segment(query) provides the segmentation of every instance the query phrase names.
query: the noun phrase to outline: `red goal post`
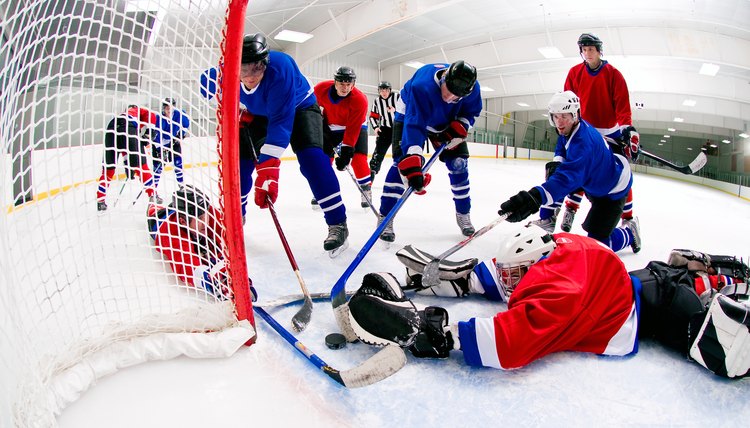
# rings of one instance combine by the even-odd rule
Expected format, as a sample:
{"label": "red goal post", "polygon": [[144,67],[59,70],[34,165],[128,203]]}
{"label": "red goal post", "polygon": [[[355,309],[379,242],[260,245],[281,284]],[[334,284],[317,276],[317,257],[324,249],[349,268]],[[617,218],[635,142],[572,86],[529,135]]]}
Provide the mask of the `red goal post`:
{"label": "red goal post", "polygon": [[[0,366],[0,426],[53,426],[57,415],[99,378],[137,363],[183,355],[202,358],[227,357],[256,339],[247,269],[240,202],[238,151],[239,66],[247,0],[140,0],[93,2],[78,0],[9,2],[0,9],[0,144]],[[200,189],[215,209],[210,222],[220,228],[221,245],[205,257],[207,275],[225,281],[231,294],[216,293],[200,285],[200,269],[191,269],[194,275],[181,274],[190,264],[185,257],[168,257],[155,243],[147,222],[147,208],[153,203],[143,189],[153,187],[158,158],[163,166],[156,192],[168,207],[181,183]],[[168,97],[190,122],[179,149],[152,122],[141,126],[134,146],[116,124],[131,104],[154,113],[156,125],[167,116],[157,116]],[[211,66],[219,69],[217,97],[210,100],[200,94],[199,76]],[[194,234],[185,247],[198,251],[202,241]],[[111,140],[114,163],[104,153]],[[182,168],[166,159],[182,156]],[[107,140],[107,127],[112,122],[114,139]],[[98,212],[98,202],[104,202],[108,209]]]}

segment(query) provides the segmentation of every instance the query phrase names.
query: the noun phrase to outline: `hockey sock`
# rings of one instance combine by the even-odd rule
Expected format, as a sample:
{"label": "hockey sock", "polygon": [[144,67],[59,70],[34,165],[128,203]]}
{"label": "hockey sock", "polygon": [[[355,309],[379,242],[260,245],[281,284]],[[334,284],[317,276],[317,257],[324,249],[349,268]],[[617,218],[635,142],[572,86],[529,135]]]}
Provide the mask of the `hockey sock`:
{"label": "hockey sock", "polygon": [[385,216],[389,213],[400,197],[404,194],[406,187],[398,170],[397,163],[394,162],[389,169],[387,173],[381,198],[380,214]]}
{"label": "hockey sock", "polygon": [[145,193],[150,197],[154,196],[155,190],[154,180],[151,171],[150,171],[147,163],[145,163],[140,166],[140,172],[141,180],[145,188]]}
{"label": "hockey sock", "polygon": [[579,209],[584,194],[582,190],[578,192],[572,193],[568,195],[565,200],[565,204],[566,208],[575,212]]}
{"label": "hockey sock", "polygon": [[109,168],[103,168],[102,173],[100,177],[97,192],[97,201],[103,201],[106,197],[107,189],[113,177],[115,172],[115,167]]}
{"label": "hockey sock", "polygon": [[471,201],[469,193],[470,187],[468,168],[468,159],[461,157],[447,160],[446,165],[449,171],[449,179],[456,209],[456,212],[465,214],[470,212],[471,205]]}
{"label": "hockey sock", "polygon": [[633,239],[632,231],[628,228],[622,227],[616,227],[608,239],[609,242],[603,242],[606,244],[615,252],[619,251],[630,246]]}
{"label": "hockey sock", "polygon": [[255,164],[253,160],[240,157],[239,167],[240,165],[240,182],[241,204],[241,211],[244,217],[246,213],[246,206],[253,187],[253,181],[252,174],[255,168]]}
{"label": "hockey sock", "polygon": [[183,161],[182,156],[175,153],[173,161],[174,162],[176,179],[179,184],[183,184],[184,182],[183,171]]}
{"label": "hockey sock", "polygon": [[622,219],[628,220],[633,218],[633,194],[632,187],[629,191],[623,210],[623,212],[621,216]]}
{"label": "hockey sock", "polygon": [[299,151],[297,155],[302,175],[306,178],[313,194],[324,214],[325,220],[328,225],[334,225],[342,223],[346,221],[346,211],[341,196],[339,182],[330,164],[330,160],[321,148],[311,147]]}
{"label": "hockey sock", "polygon": [[559,206],[559,204],[555,204],[557,205],[549,206],[544,206],[540,207],[539,215],[541,220],[545,220],[553,217],[555,212],[556,206]]}
{"label": "hockey sock", "polygon": [[371,181],[370,169],[367,160],[367,155],[360,153],[355,153],[352,160],[351,165],[355,176],[360,187],[370,185],[372,180]]}

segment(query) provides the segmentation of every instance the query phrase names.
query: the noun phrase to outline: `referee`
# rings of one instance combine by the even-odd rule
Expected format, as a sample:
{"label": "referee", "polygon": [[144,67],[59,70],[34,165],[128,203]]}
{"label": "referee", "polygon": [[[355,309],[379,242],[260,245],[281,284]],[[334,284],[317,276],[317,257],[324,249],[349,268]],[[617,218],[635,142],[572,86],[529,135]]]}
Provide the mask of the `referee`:
{"label": "referee", "polygon": [[370,114],[370,123],[376,134],[376,146],[369,164],[373,181],[375,176],[379,171],[386,152],[391,145],[393,124],[393,120],[396,104],[400,97],[398,93],[392,92],[392,88],[390,83],[386,81],[381,81],[378,87],[379,96],[373,102]]}

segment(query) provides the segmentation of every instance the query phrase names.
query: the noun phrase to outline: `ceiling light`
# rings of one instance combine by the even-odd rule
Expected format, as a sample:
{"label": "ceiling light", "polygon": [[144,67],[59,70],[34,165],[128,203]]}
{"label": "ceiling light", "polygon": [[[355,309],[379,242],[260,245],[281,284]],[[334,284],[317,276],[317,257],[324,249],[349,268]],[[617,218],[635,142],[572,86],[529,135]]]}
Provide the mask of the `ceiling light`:
{"label": "ceiling light", "polygon": [[682,104],[684,106],[693,107],[696,105],[696,101],[691,99],[685,99]]}
{"label": "ceiling light", "polygon": [[418,61],[409,61],[403,64],[405,65],[412,68],[418,69],[425,65],[425,64]]}
{"label": "ceiling light", "polygon": [[491,92],[496,91],[493,88],[484,86],[482,86],[481,85],[480,90],[486,92]]}
{"label": "ceiling light", "polygon": [[722,143],[729,144],[731,143],[731,141],[727,139],[724,139],[723,141],[722,139]]}
{"label": "ceiling light", "polygon": [[667,141],[663,139],[659,141],[662,143],[665,143]]}
{"label": "ceiling light", "polygon": [[663,143],[658,143],[658,146],[663,146]]}
{"label": "ceiling light", "polygon": [[563,58],[563,55],[559,49],[554,46],[545,46],[543,47],[539,47],[538,50],[546,59],[552,59]]}
{"label": "ceiling light", "polygon": [[543,114],[545,113],[541,114],[543,117],[548,117],[548,114]]}
{"label": "ceiling light", "polygon": [[741,133],[739,134],[738,135],[738,136],[744,139],[748,138],[748,134],[746,133]]}
{"label": "ceiling light", "polygon": [[674,132],[677,130],[674,128],[668,128],[666,129],[670,132]]}
{"label": "ceiling light", "polygon": [[664,135],[663,137],[666,139],[670,138],[670,135]]}
{"label": "ceiling light", "polygon": [[521,107],[529,107],[530,105],[524,102],[517,102],[516,104]]}
{"label": "ceiling light", "polygon": [[715,76],[718,72],[720,68],[718,65],[710,63],[703,63],[699,71],[699,74],[710,76]]}
{"label": "ceiling light", "polygon": [[293,31],[289,30],[283,30],[277,34],[274,39],[278,40],[287,41],[298,43],[303,43],[312,38],[313,34],[306,33]]}
{"label": "ceiling light", "polygon": [[719,147],[717,145],[712,143],[713,144],[708,145],[713,148]]}
{"label": "ceiling light", "polygon": [[690,147],[688,147],[687,150],[691,151],[694,150]]}
{"label": "ceiling light", "polygon": [[684,122],[684,118],[679,117],[676,117],[675,116],[674,121],[679,123]]}

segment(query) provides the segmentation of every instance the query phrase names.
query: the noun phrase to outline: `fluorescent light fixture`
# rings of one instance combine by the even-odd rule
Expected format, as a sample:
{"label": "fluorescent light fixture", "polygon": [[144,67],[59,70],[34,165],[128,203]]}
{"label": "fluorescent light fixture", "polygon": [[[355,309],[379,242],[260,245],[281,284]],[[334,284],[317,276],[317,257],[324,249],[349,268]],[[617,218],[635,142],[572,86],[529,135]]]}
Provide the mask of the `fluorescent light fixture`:
{"label": "fluorescent light fixture", "polygon": [[692,151],[693,149],[694,148],[688,147],[687,150]]}
{"label": "fluorescent light fixture", "polygon": [[668,132],[674,132],[677,130],[674,128],[667,128]]}
{"label": "fluorescent light fixture", "polygon": [[727,139],[724,139],[723,141],[722,139],[722,143],[726,144],[730,144],[731,142],[731,141]]}
{"label": "fluorescent light fixture", "polygon": [[710,76],[715,76],[718,72],[720,68],[718,65],[710,63],[703,63],[699,71],[699,74]]}
{"label": "fluorescent light fixture", "polygon": [[658,143],[658,146],[663,146],[663,143]]}
{"label": "fluorescent light fixture", "polygon": [[543,47],[539,47],[538,50],[546,59],[552,59],[563,58],[563,55],[559,49],[554,46],[545,46]]}
{"label": "fluorescent light fixture", "polygon": [[482,86],[480,87],[481,91],[487,92],[491,92],[496,91],[493,88],[489,87]]}
{"label": "fluorescent light fixture", "polygon": [[665,143],[667,141],[663,139],[659,141],[662,143]]}
{"label": "fluorescent light fixture", "polygon": [[696,101],[691,99],[685,99],[682,104],[684,106],[693,107],[696,105]]}
{"label": "fluorescent light fixture", "polygon": [[292,42],[299,43],[303,43],[312,38],[313,34],[298,32],[285,29],[279,32],[273,39]]}
{"label": "fluorescent light fixture", "polygon": [[530,105],[524,102],[517,102],[516,104],[521,107],[529,107]]}
{"label": "fluorescent light fixture", "polygon": [[543,117],[549,117],[548,114],[543,114],[545,113],[541,114]]}
{"label": "fluorescent light fixture", "polygon": [[676,117],[673,119],[674,121],[679,123],[684,122],[684,118],[678,117]]}
{"label": "fluorescent light fixture", "polygon": [[719,147],[717,145],[712,143],[711,145],[710,143],[710,147],[715,148]]}
{"label": "fluorescent light fixture", "polygon": [[417,61],[409,61],[403,64],[405,65],[412,68],[418,69],[425,65],[424,63]]}
{"label": "fluorescent light fixture", "polygon": [[749,135],[748,134],[743,132],[743,133],[738,134],[738,136],[744,139],[748,138]]}
{"label": "fluorescent light fixture", "polygon": [[670,135],[664,135],[663,137],[666,139],[671,138]]}

